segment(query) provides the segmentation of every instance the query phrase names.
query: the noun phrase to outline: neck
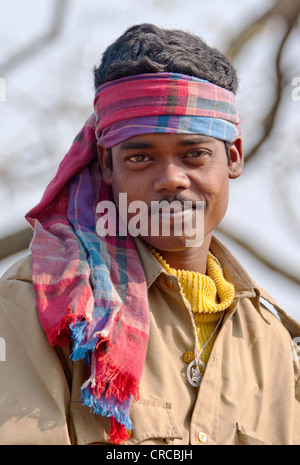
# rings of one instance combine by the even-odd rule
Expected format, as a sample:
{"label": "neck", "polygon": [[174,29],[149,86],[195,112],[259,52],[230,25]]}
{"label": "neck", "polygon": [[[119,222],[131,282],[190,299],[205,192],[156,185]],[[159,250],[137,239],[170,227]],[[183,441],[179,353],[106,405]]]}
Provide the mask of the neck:
{"label": "neck", "polygon": [[207,257],[211,241],[212,234],[204,238],[203,243],[200,247],[193,247],[185,249],[178,251],[168,251],[156,249],[172,269],[173,268],[177,270],[181,269],[188,271],[192,271],[203,274],[206,274],[207,262]]}

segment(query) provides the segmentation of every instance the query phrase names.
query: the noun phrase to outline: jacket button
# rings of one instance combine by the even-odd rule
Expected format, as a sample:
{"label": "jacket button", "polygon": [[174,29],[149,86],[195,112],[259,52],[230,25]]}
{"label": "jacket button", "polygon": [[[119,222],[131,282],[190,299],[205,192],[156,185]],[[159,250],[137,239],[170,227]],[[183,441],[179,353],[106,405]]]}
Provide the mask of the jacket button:
{"label": "jacket button", "polygon": [[194,353],[190,351],[186,351],[188,352],[184,353],[182,358],[185,363],[190,363],[193,359],[194,361]]}
{"label": "jacket button", "polygon": [[165,284],[168,288],[172,288],[173,286],[173,281],[169,278],[165,278]]}
{"label": "jacket button", "polygon": [[168,445],[172,444],[174,440],[174,438],[164,438],[164,443]]}
{"label": "jacket button", "polygon": [[205,443],[209,440],[208,439],[207,435],[203,432],[199,432],[198,435],[198,439],[201,443]]}

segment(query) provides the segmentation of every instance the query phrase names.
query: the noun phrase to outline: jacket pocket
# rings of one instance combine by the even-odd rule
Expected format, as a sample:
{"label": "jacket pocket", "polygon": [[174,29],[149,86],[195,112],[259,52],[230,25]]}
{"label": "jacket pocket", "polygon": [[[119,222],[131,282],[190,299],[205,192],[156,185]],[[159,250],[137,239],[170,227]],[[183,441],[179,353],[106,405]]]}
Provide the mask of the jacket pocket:
{"label": "jacket pocket", "polygon": [[[182,439],[175,424],[171,410],[171,403],[158,400],[153,400],[141,399],[136,402],[133,400],[130,411],[130,415],[133,426],[132,434],[129,439],[125,444],[132,445],[140,444],[151,445],[165,445],[164,440],[168,439],[177,438]],[[89,444],[111,444],[108,440],[108,432],[110,428],[108,418],[96,415],[90,412],[88,408],[84,407],[78,402],[71,402],[71,416],[76,438],[75,443],[80,445]]]}
{"label": "jacket pocket", "polygon": [[236,426],[236,431],[234,439],[234,445],[268,445],[268,443],[264,441],[260,438],[258,437],[257,433],[250,430],[248,430],[241,425],[237,423]]}
{"label": "jacket pocket", "polygon": [[171,407],[171,403],[158,400],[145,399],[141,399],[132,404],[130,413],[133,426],[132,435],[126,444],[165,444],[163,440],[175,438],[182,439],[182,437],[179,433],[172,414]]}

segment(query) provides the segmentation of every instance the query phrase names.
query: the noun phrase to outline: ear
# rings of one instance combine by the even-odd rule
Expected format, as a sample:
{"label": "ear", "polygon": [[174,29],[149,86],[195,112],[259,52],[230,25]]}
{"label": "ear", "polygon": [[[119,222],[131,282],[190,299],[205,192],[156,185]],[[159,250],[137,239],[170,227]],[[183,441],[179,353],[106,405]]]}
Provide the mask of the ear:
{"label": "ear", "polygon": [[232,179],[238,178],[241,175],[243,167],[244,162],[243,153],[242,141],[241,138],[237,138],[232,144],[229,149],[230,155],[230,160],[228,163],[228,170],[229,178]]}
{"label": "ear", "polygon": [[110,158],[108,150],[104,148],[103,144],[98,143],[97,146],[98,156],[102,177],[103,181],[108,185],[112,185],[113,180],[112,179],[112,168],[110,160]]}

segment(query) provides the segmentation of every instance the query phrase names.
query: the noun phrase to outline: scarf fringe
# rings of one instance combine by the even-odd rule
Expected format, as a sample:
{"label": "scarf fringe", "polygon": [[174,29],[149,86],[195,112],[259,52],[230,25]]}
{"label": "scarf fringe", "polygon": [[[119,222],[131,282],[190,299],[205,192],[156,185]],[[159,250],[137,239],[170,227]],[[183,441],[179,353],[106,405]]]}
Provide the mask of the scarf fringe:
{"label": "scarf fringe", "polygon": [[85,388],[81,389],[81,393],[83,401],[83,405],[89,407],[94,414],[108,417],[110,420],[110,430],[108,438],[111,443],[118,445],[123,442],[128,440],[131,434],[132,428],[132,424],[128,413],[120,411],[119,407],[117,406],[114,407],[100,401],[100,399],[96,398],[94,394],[90,392],[90,386]]}
{"label": "scarf fringe", "polygon": [[48,335],[49,342],[53,346],[59,344],[61,345],[69,342],[71,336],[74,342],[71,357],[72,361],[81,360],[90,365],[91,355],[94,351],[96,360],[102,360],[102,369],[97,374],[97,380],[88,380],[83,386],[81,390],[85,405],[89,406],[97,414],[111,416],[117,418],[118,422],[126,425],[126,429],[131,429],[130,418],[100,402],[100,396],[105,391],[105,398],[117,397],[118,402],[122,403],[132,395],[137,401],[139,398],[139,385],[126,373],[120,372],[118,367],[115,366],[109,356],[103,349],[104,344],[110,345],[107,338],[100,339],[95,337],[93,341],[89,341],[86,345],[81,345],[85,336],[84,332],[89,322],[83,319],[83,317],[73,314],[67,314],[62,320],[60,325],[52,330]]}
{"label": "scarf fringe", "polygon": [[137,401],[139,397],[139,388],[138,383],[134,380],[126,373],[122,373],[119,368],[113,362],[109,353],[106,354],[105,347],[111,346],[109,338],[97,337],[85,344],[82,343],[85,337],[84,333],[86,329],[87,321],[81,321],[70,324],[70,329],[73,340],[73,350],[71,356],[72,360],[83,360],[90,365],[91,355],[94,352],[96,361],[98,364],[97,376],[93,390],[95,397],[99,398],[103,391],[106,390],[106,397],[109,398],[115,396],[121,404],[125,400],[132,394]]}
{"label": "scarf fringe", "polygon": [[62,319],[58,325],[47,332],[47,337],[49,342],[52,347],[57,346],[66,347],[70,343],[71,327],[82,324],[83,317],[79,315],[68,313]]}
{"label": "scarf fringe", "polygon": [[128,414],[120,409],[118,405],[114,406],[103,402],[100,398],[97,398],[91,390],[90,386],[86,386],[88,387],[81,388],[81,395],[83,400],[83,404],[90,408],[92,412],[98,415],[110,417],[114,418],[118,423],[123,425],[127,429],[132,430],[132,424],[130,418]]}
{"label": "scarf fringe", "polygon": [[109,440],[113,443],[117,445],[121,444],[123,441],[127,441],[129,439],[130,435],[129,431],[125,428],[123,424],[118,423],[114,418],[111,418],[111,429],[109,435]]}
{"label": "scarf fringe", "polygon": [[94,339],[90,340],[86,343],[83,342],[86,337],[86,331],[90,329],[87,327],[91,324],[85,320],[80,320],[82,321],[72,323],[70,326],[70,333],[73,343],[71,358],[74,361],[79,360],[83,360],[89,367],[90,361],[91,353],[95,351],[98,341],[96,337]]}
{"label": "scarf fringe", "polygon": [[[137,401],[139,397],[139,385],[127,374],[121,373],[111,361],[109,355],[105,353],[104,347],[110,344],[108,338],[99,338],[95,337],[94,341],[90,341],[86,344],[82,346],[82,341],[84,340],[88,322],[82,319],[77,322],[75,318],[70,325],[69,331],[73,340],[73,350],[71,356],[72,360],[83,360],[90,365],[92,352],[94,355],[94,363],[103,361],[100,373],[97,370],[97,379],[88,379],[81,388],[81,393],[83,404],[88,407],[94,414],[104,416],[110,418],[110,432],[108,438],[111,443],[118,445],[128,440],[131,434],[132,429],[132,425],[128,411],[122,411],[119,405],[132,395]],[[100,397],[105,392],[105,400],[114,397],[118,400],[118,405],[111,405]],[[68,325],[68,318],[65,318],[65,325]]]}
{"label": "scarf fringe", "polygon": [[139,398],[139,386],[127,373],[123,373],[119,371],[121,369],[117,368],[111,361],[106,365],[105,365],[102,372],[104,376],[101,376],[101,373],[97,374],[97,378],[95,381],[95,386],[93,390],[96,397],[100,397],[103,391],[105,391],[105,397],[109,398],[112,397],[116,397],[120,403],[124,402],[131,394],[137,401]]}

